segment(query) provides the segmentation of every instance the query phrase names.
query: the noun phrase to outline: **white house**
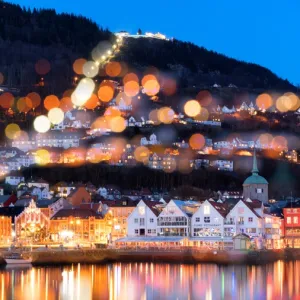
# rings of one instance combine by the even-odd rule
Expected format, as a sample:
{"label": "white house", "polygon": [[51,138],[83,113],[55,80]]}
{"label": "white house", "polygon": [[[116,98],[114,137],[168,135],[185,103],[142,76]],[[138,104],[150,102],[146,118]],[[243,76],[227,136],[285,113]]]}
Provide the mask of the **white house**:
{"label": "white house", "polygon": [[38,179],[40,180],[29,180],[27,183],[28,187],[36,187],[41,188],[39,189],[45,188],[49,190],[49,183],[46,181],[42,179]]}
{"label": "white house", "polygon": [[127,222],[127,227],[128,225],[127,232],[128,236],[157,236],[157,217],[160,211],[156,208],[157,202],[148,200],[141,200],[133,211],[128,217]]}
{"label": "white house", "polygon": [[158,235],[171,236],[190,236],[190,226],[191,218],[193,211],[190,209],[185,201],[177,200],[171,200],[161,212],[158,217],[157,225]]}
{"label": "white house", "polygon": [[210,162],[210,164],[211,166],[216,168],[221,171],[233,171],[233,161],[227,160],[214,160]]}
{"label": "white house", "polygon": [[5,183],[8,184],[15,186],[17,186],[19,183],[24,181],[26,179],[22,176],[9,176],[5,177]]}

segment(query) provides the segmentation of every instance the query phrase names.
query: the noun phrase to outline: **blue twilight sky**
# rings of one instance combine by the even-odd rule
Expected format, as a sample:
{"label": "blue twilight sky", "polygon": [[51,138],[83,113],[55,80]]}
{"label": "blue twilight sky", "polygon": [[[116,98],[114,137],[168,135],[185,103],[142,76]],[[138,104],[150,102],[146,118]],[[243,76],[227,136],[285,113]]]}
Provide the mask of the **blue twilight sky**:
{"label": "blue twilight sky", "polygon": [[100,25],[114,31],[124,30],[135,33],[139,27],[144,31],[159,32],[178,39],[192,42],[196,44],[238,59],[259,64],[270,69],[282,78],[286,78],[295,84],[300,84],[300,77],[298,71],[300,67],[300,44],[299,23],[300,1],[296,0],[164,0],[116,0],[112,1],[94,0],[7,0],[24,6],[43,8],[54,8],[59,12],[65,12],[83,15],[94,20]]}

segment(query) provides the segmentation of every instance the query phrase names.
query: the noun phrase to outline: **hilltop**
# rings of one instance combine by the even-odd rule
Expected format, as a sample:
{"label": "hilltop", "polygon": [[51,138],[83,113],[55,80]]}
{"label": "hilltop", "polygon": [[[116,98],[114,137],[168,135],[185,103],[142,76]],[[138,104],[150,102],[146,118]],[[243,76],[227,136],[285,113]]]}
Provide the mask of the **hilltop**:
{"label": "hilltop", "polygon": [[[0,71],[5,77],[4,84],[20,88],[25,91],[32,90],[39,79],[33,67],[36,61],[45,57],[51,64],[51,72],[46,77],[45,93],[61,93],[71,86],[73,74],[72,65],[75,59],[81,57],[89,58],[93,48],[101,41],[113,41],[115,37],[109,30],[101,28],[94,22],[82,16],[77,16],[69,14],[57,14],[54,9],[32,10],[4,2],[0,2]],[[295,87],[286,80],[281,79],[269,70],[257,65],[236,60],[187,42],[182,42],[175,39],[170,41],[147,38],[127,38],[119,54],[115,59],[125,62],[131,67],[139,71],[143,71],[150,66],[156,67],[159,71],[166,72],[176,78],[180,88],[192,87],[201,88],[206,88],[216,84],[226,88],[230,84],[239,88],[254,89],[270,89],[294,91]]]}

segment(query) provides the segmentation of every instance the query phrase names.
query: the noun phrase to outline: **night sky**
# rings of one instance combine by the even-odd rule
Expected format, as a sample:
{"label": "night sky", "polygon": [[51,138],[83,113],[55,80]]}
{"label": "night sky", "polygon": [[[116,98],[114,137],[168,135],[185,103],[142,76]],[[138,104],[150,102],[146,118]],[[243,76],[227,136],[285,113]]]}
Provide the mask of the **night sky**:
{"label": "night sky", "polygon": [[300,42],[299,27],[300,0],[294,0],[285,1],[279,0],[254,0],[250,1],[232,0],[190,0],[186,1],[172,0],[132,0],[128,1],[120,0],[111,1],[91,0],[64,0],[8,0],[11,2],[26,6],[42,8],[54,8],[59,12],[65,12],[83,15],[92,19],[100,25],[114,31],[125,30],[135,34],[139,27],[144,31],[159,32],[178,39],[191,42],[204,47],[238,59],[259,64],[270,69],[282,78],[286,78],[295,84],[300,84],[300,79],[298,73],[300,66],[299,46]]}

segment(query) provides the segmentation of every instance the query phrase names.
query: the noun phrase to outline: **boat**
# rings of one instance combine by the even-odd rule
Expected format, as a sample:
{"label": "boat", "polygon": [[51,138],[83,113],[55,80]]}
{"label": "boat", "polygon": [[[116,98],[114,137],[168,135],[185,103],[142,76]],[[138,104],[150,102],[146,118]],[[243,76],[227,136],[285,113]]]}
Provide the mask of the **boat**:
{"label": "boat", "polygon": [[31,264],[32,262],[32,260],[30,256],[27,257],[26,255],[24,258],[23,254],[17,253],[10,253],[3,257],[7,265],[8,264]]}

